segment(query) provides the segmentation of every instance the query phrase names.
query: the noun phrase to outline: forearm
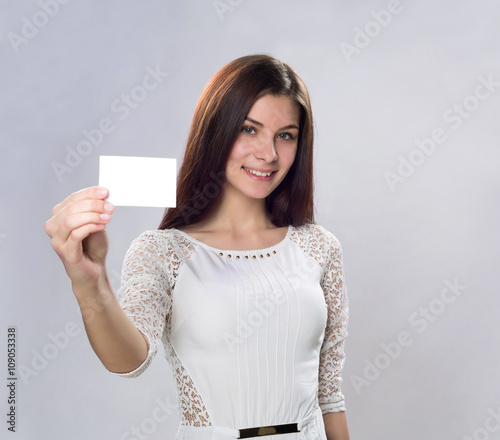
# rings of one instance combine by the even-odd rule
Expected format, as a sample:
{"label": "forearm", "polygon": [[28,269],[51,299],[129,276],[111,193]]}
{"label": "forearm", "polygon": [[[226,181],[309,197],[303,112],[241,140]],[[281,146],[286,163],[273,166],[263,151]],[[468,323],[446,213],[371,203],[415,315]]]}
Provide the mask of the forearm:
{"label": "forearm", "polygon": [[325,413],[323,417],[327,439],[328,440],[349,440],[349,436],[345,411],[338,411],[340,412]]}
{"label": "forearm", "polygon": [[82,313],[85,329],[92,347],[96,354],[107,369],[113,372],[122,373],[134,370],[147,358],[148,346],[144,337],[129,319],[121,307],[107,280],[96,287],[83,289],[74,288],[75,294]]}

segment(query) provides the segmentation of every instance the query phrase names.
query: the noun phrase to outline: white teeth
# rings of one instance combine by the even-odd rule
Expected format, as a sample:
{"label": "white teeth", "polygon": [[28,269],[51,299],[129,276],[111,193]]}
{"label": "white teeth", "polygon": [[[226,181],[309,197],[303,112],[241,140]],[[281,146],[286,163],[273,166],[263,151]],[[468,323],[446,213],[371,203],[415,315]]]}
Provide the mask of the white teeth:
{"label": "white teeth", "polygon": [[266,177],[271,175],[273,173],[271,172],[265,173],[261,173],[261,172],[246,168],[247,167],[243,167],[245,170],[255,175],[260,176],[266,176]]}

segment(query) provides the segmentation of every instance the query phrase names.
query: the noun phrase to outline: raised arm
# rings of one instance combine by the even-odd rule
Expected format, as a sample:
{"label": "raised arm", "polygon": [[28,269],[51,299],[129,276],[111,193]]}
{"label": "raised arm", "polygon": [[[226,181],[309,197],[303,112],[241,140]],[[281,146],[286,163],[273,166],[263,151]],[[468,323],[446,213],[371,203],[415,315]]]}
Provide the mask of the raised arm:
{"label": "raised arm", "polygon": [[108,250],[108,240],[105,228],[115,207],[104,200],[108,194],[107,188],[91,187],[74,193],[52,209],[52,216],[45,224],[45,231],[51,238],[51,245],[60,258],[71,281],[74,294],[81,309],[85,328],[92,347],[101,361],[108,370],[119,373],[133,370],[143,363],[147,356],[149,347],[146,339],[131,321],[121,307],[112,289],[106,269],[106,257]]}

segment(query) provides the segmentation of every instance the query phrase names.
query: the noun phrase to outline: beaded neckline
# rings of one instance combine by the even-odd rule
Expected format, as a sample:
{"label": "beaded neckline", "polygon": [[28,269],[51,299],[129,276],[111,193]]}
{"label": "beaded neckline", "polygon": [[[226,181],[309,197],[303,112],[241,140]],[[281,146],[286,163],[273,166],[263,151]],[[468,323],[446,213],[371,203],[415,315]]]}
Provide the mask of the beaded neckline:
{"label": "beaded neckline", "polygon": [[220,257],[240,259],[245,259],[247,260],[268,257],[277,254],[277,250],[288,240],[290,235],[291,235],[293,226],[289,224],[285,237],[281,241],[274,245],[266,248],[246,250],[220,249],[209,245],[195,238],[183,231],[176,228],[172,228],[190,240],[200,245],[217,253]]}

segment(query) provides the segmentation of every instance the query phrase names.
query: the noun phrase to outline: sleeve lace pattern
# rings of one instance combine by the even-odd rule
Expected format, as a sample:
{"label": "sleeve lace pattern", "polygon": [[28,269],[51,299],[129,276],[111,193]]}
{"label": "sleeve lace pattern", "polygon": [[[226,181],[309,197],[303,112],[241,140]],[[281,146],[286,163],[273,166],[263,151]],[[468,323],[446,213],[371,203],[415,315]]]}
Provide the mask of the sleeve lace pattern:
{"label": "sleeve lace pattern", "polygon": [[324,292],[328,315],[324,338],[320,353],[318,396],[319,404],[323,414],[341,411],[345,411],[345,401],[341,389],[342,378],[341,374],[345,359],[344,345],[347,334],[348,312],[348,302],[347,291],[344,281],[343,257],[341,244],[333,234],[317,224],[309,224],[302,227],[303,234],[294,234],[293,239],[301,246],[305,253],[317,260],[323,269],[320,284]]}
{"label": "sleeve lace pattern", "polygon": [[170,284],[165,266],[164,247],[155,234],[148,231],[143,233],[132,242],[125,256],[121,276],[121,286],[117,294],[118,301],[128,317],[147,340],[149,348],[147,357],[143,363],[133,371],[115,374],[126,377],[135,377],[143,373],[157,353],[162,333],[165,327],[166,318],[171,307]]}
{"label": "sleeve lace pattern", "polygon": [[148,341],[149,347],[147,358],[137,369],[126,373],[113,373],[125,377],[136,377],[146,370],[158,350],[159,344],[163,342],[166,356],[171,368],[172,375],[176,385],[180,409],[180,424],[191,426],[211,426],[211,421],[203,401],[187,371],[170,343],[172,294],[181,267],[194,250],[194,244],[175,231],[165,231],[146,231],[133,241],[125,257],[122,272],[121,287],[117,295],[121,306],[127,315]]}

